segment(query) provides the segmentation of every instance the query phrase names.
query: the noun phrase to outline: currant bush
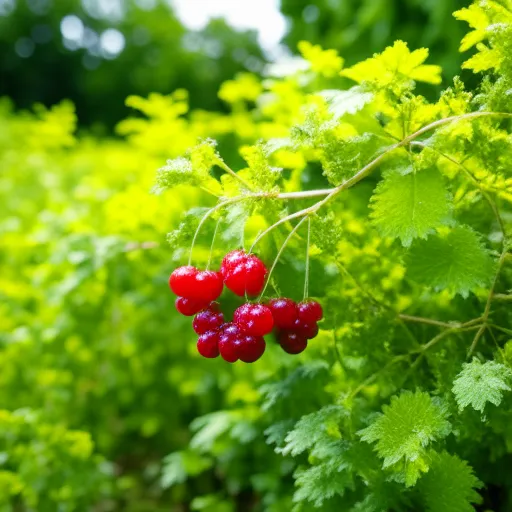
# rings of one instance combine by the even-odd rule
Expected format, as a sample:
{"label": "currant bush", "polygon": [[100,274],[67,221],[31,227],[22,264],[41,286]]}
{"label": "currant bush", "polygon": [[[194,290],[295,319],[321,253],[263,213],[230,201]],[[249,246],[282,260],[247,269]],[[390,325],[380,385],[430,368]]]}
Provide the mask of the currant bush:
{"label": "currant bush", "polygon": [[[190,112],[185,91],[126,100],[139,113],[118,125],[118,139],[104,140],[75,133],[76,118],[69,102],[17,115],[5,101],[0,101],[0,240],[0,343],[3,365],[0,374],[0,506],[6,510],[154,510],[158,509],[288,511],[507,511],[511,509],[512,303],[512,135],[512,6],[508,0],[474,2],[454,15],[471,29],[460,45],[462,52],[473,51],[463,65],[465,79],[474,71],[470,89],[459,78],[444,84],[440,67],[428,61],[428,51],[399,42],[350,67],[336,51],[301,43],[302,65],[286,74],[271,66],[264,81],[250,74],[238,75],[220,88],[227,112]],[[147,194],[156,168],[155,194]]]}

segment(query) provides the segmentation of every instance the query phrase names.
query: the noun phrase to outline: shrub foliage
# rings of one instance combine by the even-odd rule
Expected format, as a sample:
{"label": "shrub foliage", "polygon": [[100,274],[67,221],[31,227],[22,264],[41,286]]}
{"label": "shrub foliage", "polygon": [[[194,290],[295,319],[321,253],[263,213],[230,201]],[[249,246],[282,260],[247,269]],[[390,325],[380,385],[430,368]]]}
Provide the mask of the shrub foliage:
{"label": "shrub foliage", "polygon": [[[454,14],[472,28],[461,44],[461,51],[475,50],[463,66],[482,77],[478,90],[469,92],[458,78],[432,103],[414,92],[417,83],[440,84],[443,70],[428,61],[428,49],[411,49],[402,41],[347,69],[336,52],[306,43],[299,45],[308,65],[289,76],[260,80],[243,74],[224,84],[219,95],[231,106],[228,114],[188,110],[186,93],[128,98],[128,104],[141,113],[118,124],[119,140],[99,140],[74,134],[76,120],[70,103],[16,115],[5,100],[1,105],[0,200],[0,336],[2,367],[0,374],[0,503],[4,510],[157,510],[182,502],[199,511],[265,510],[378,512],[415,510],[467,512],[480,503],[497,511],[511,508],[512,244],[512,5],[510,1],[478,1]],[[197,266],[218,265],[224,253],[242,245],[275,266],[265,293],[301,299],[305,289],[325,306],[320,334],[302,355],[292,358],[270,341],[263,359],[252,365],[233,365],[199,358],[189,323],[174,313],[167,275],[190,257]],[[228,293],[224,299],[233,309],[239,304]]]}

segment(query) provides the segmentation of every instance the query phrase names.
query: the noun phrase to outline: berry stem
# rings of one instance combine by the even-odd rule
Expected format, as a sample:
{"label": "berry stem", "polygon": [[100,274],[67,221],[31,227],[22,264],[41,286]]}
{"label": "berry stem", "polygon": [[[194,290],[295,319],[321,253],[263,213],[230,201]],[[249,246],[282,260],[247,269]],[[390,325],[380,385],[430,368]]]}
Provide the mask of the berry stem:
{"label": "berry stem", "polygon": [[221,217],[217,220],[216,224],[212,238],[209,255],[209,258],[207,263],[206,270],[209,270],[210,268],[211,263],[212,259],[214,246],[215,240],[220,223],[221,223],[222,217]]}
{"label": "berry stem", "polygon": [[247,189],[251,191],[253,190],[252,186],[235,172],[220,158],[218,158],[216,164],[237,180]]}
{"label": "berry stem", "polygon": [[193,253],[194,246],[196,242],[197,237],[201,228],[207,219],[215,212],[230,204],[239,202],[251,196],[240,196],[242,197],[237,197],[227,200],[223,201],[207,211],[200,221],[196,230],[193,237],[190,250],[188,265],[191,265]]}
{"label": "berry stem", "polygon": [[308,216],[308,222],[307,241],[306,254],[305,277],[304,288],[303,301],[309,296],[309,282],[310,260],[309,256],[310,248],[311,224],[311,217]]}
{"label": "berry stem", "polygon": [[[284,217],[265,230],[253,243],[253,247],[268,233],[278,226],[291,220],[311,214],[315,213],[323,206],[343,190],[350,188],[369,175],[374,169],[388,154],[395,150],[408,145],[417,138],[426,133],[443,125],[456,121],[487,116],[492,116],[512,118],[512,113],[484,112],[473,112],[466,114],[444,118],[433,122],[423,127],[394,144],[388,147],[354,175],[336,187],[329,189],[324,189],[320,191],[325,197],[311,206]],[[282,199],[308,197],[313,197],[302,192],[293,196],[282,194],[273,197]]]}
{"label": "berry stem", "polygon": [[271,276],[280,257],[285,248],[292,237],[298,229],[302,223],[307,219],[303,217],[292,230],[287,237],[283,243],[276,256],[270,270],[264,287],[259,297],[258,298],[258,302],[260,302],[265,293],[265,292],[270,281]]}

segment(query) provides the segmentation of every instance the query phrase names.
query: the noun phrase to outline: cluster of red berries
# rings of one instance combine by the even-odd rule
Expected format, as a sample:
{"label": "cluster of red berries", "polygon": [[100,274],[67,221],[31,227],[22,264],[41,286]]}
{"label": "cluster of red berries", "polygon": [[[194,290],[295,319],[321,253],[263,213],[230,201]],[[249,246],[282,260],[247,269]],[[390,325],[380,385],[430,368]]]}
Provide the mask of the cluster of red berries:
{"label": "cluster of red berries", "polygon": [[308,339],[314,338],[318,332],[317,322],[323,317],[322,307],[315,301],[304,301],[298,304],[287,298],[271,299],[268,304],[254,303],[246,303],[235,310],[233,322],[225,322],[224,317],[216,300],[222,292],[224,285],[238,296],[257,296],[263,289],[268,269],[258,257],[246,253],[242,250],[235,250],[227,254],[224,258],[219,272],[209,270],[201,271],[192,266],[178,267],[170,276],[169,283],[172,290],[178,297],[175,302],[177,311],[186,316],[196,315],[193,321],[193,329],[199,336],[197,344],[198,353],[207,358],[215,358],[220,354],[223,359],[231,363],[240,360],[247,363],[254,362],[262,356],[266,347],[264,336],[274,331],[281,346],[287,353],[298,354],[306,348]]}

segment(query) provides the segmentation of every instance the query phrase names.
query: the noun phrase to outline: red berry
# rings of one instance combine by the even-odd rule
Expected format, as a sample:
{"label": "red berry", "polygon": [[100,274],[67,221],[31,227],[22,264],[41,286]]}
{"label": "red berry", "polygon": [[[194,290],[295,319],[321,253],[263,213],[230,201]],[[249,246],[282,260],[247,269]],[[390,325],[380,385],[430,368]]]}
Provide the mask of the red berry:
{"label": "red berry", "polygon": [[296,354],[300,353],[306,349],[307,345],[307,339],[301,334],[294,331],[281,331],[278,336],[279,342],[284,351],[290,354]]}
{"label": "red berry", "polygon": [[193,327],[194,331],[198,334],[203,334],[209,331],[214,330],[220,327],[224,322],[224,318],[222,313],[213,310],[209,308],[205,310],[198,313],[195,317],[193,321]]}
{"label": "red berry", "polygon": [[246,259],[227,271],[224,275],[224,281],[227,287],[236,294],[240,296],[248,295],[253,296],[257,295],[262,291],[267,273],[267,269],[261,260],[253,255],[249,255]]}
{"label": "red berry", "polygon": [[299,319],[297,319],[294,326],[294,331],[304,336],[308,339],[312,339],[317,336],[319,331],[318,326],[316,322],[310,323],[305,323]]}
{"label": "red berry", "polygon": [[199,336],[197,343],[197,349],[200,354],[204,357],[209,358],[216,358],[219,354],[219,349],[218,345],[219,341],[219,329],[206,332]]}
{"label": "red berry", "polygon": [[297,305],[292,299],[286,298],[278,298],[276,299],[272,299],[268,302],[268,306],[272,313],[274,321],[274,326],[280,329],[293,329],[298,312]]}
{"label": "red berry", "polygon": [[248,295],[253,296],[260,294],[264,286],[266,276],[268,271],[265,265],[258,257],[251,255],[248,258],[245,264],[246,280],[246,289]]}
{"label": "red berry", "polygon": [[321,305],[317,302],[313,300],[309,300],[298,303],[298,318],[305,323],[309,324],[317,322],[323,318],[323,310]]}
{"label": "red berry", "polygon": [[234,311],[234,321],[242,330],[246,334],[254,336],[262,336],[271,332],[274,324],[271,310],[266,306],[262,304],[255,304],[245,303]]}
{"label": "red berry", "polygon": [[242,250],[234,250],[230,252],[223,258],[220,271],[224,279],[227,275],[227,274],[233,271],[236,266],[240,263],[244,263],[247,259],[247,254]]}
{"label": "red berry", "polygon": [[234,323],[228,322],[221,327],[219,341],[218,345],[221,357],[226,361],[232,363],[239,360],[238,347],[242,334],[238,326]]}
{"label": "red berry", "polygon": [[181,266],[173,271],[169,279],[169,284],[172,291],[177,295],[182,297],[191,298],[190,291],[193,290],[195,283],[196,275],[198,271],[194,266]]}
{"label": "red berry", "polygon": [[209,303],[201,300],[191,299],[186,298],[182,297],[178,297],[175,302],[175,306],[178,312],[185,316],[192,316],[207,307]]}
{"label": "red berry", "polygon": [[190,297],[201,299],[209,301],[213,301],[219,297],[222,292],[223,286],[223,282],[221,273],[209,270],[204,271],[198,271],[195,277],[195,281],[193,286],[189,293]]}
{"label": "red berry", "polygon": [[261,336],[254,336],[246,335],[241,337],[238,347],[238,352],[240,360],[246,363],[250,363],[254,362],[260,358],[263,354],[265,350],[266,346],[265,339]]}

